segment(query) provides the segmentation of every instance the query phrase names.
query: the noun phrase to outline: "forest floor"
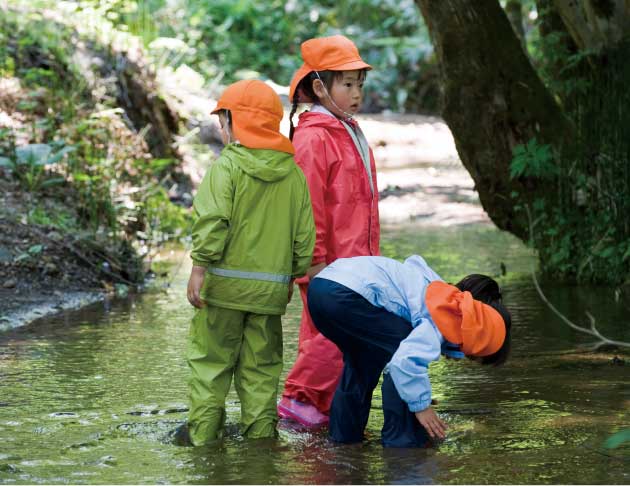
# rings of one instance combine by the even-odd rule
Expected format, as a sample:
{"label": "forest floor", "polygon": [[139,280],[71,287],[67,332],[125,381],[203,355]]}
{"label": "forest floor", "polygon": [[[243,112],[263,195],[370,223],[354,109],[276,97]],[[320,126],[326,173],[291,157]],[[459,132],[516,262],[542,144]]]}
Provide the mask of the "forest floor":
{"label": "forest floor", "polygon": [[[414,225],[441,226],[477,223],[487,223],[489,219],[481,207],[471,178],[459,161],[451,134],[445,123],[440,118],[420,115],[362,115],[359,121],[374,151],[377,164],[381,223],[399,225],[413,220]],[[53,227],[27,224],[24,208],[30,205],[29,195],[20,191],[17,185],[6,179],[0,178],[0,192],[2,199],[0,210],[0,330],[20,325],[65,309],[80,307],[114,294],[114,286],[104,281],[101,270],[92,265],[79,248],[73,246],[71,238],[62,234]],[[187,173],[201,175],[206,168],[186,156],[183,163],[195,166],[183,168]],[[49,202],[44,195],[38,204],[60,204],[51,197]],[[66,204],[71,208],[72,202]]]}

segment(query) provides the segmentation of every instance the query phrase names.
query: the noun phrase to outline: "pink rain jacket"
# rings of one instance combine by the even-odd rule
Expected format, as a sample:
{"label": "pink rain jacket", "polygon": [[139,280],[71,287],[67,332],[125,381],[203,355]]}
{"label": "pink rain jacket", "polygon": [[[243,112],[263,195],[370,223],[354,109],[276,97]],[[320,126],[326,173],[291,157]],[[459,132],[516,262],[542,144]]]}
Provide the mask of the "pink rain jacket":
{"label": "pink rain jacket", "polygon": [[[369,149],[373,194],[370,185],[367,172],[358,150],[346,129],[337,118],[320,112],[306,112],[300,116],[293,140],[296,161],[305,174],[310,191],[316,230],[316,240],[312,264],[330,263],[339,258],[345,257],[379,255],[380,229],[378,207],[378,193],[375,163],[371,148]],[[314,405],[321,412],[327,414],[343,367],[342,355],[336,346],[319,333],[313,324],[307,306],[308,278],[298,279],[302,301],[304,305],[299,336],[298,355],[285,383],[284,396]]]}
{"label": "pink rain jacket", "polygon": [[380,231],[378,207],[378,194],[375,161],[370,148],[370,161],[374,193],[372,194],[367,172],[357,149],[352,139],[341,122],[332,116],[315,112],[305,112],[300,117],[293,141],[296,150],[295,157],[296,161],[306,175],[310,191],[316,228],[316,241],[312,265],[323,262],[330,263],[338,258],[357,256],[379,255],[379,245]]}

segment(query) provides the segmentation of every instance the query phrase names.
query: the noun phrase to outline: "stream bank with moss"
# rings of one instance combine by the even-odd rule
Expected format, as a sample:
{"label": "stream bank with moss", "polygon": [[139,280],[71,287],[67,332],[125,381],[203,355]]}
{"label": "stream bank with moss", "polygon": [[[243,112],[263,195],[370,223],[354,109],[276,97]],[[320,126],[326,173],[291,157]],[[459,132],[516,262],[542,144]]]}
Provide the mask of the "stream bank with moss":
{"label": "stream bank with moss", "polygon": [[24,3],[7,4],[0,2],[0,190],[3,196],[0,211],[0,329],[20,325],[51,313],[139,290],[155,274],[151,259],[166,242],[183,240],[189,232],[193,182],[183,168],[184,155],[176,143],[177,135],[186,128],[175,107],[167,103],[143,49],[132,36],[118,38],[112,30],[106,36],[101,28],[78,30],[80,18],[62,17],[49,10],[28,9]]}

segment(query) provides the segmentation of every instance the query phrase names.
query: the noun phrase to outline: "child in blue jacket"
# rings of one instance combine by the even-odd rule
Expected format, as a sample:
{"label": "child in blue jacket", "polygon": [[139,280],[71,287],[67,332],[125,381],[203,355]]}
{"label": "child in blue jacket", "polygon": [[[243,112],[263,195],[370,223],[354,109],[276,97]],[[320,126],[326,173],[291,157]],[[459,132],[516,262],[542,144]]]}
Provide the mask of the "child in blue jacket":
{"label": "child in blue jacket", "polygon": [[343,354],[344,369],[333,399],[330,414],[330,437],[337,442],[357,442],[362,440],[371,405],[372,393],[385,369],[382,390],[384,421],[381,441],[385,447],[425,447],[429,437],[445,438],[446,425],[431,407],[431,386],[428,375],[428,366],[443,354],[452,358],[471,357],[484,364],[501,365],[509,354],[511,317],[503,305],[498,285],[492,278],[481,275],[470,275],[454,286],[446,283],[428,266],[422,257],[413,255],[403,263],[385,257],[367,256],[339,259],[329,265],[312,280],[308,292],[308,305],[314,324],[323,335],[337,345]]}

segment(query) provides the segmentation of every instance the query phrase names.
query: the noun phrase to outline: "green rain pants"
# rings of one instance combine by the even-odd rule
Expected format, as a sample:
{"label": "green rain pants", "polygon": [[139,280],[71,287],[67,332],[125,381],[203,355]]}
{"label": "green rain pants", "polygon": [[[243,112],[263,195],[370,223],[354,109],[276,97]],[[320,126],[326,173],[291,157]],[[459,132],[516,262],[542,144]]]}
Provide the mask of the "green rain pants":
{"label": "green rain pants", "polygon": [[197,310],[192,322],[189,338],[188,359],[191,375],[189,382],[190,393],[189,432],[193,445],[202,445],[222,437],[225,418],[225,400],[229,391],[233,373],[236,390],[241,402],[241,419],[243,435],[250,438],[274,437],[276,433],[277,415],[277,390],[282,367],[282,331],[280,315],[263,315],[209,305]]}

